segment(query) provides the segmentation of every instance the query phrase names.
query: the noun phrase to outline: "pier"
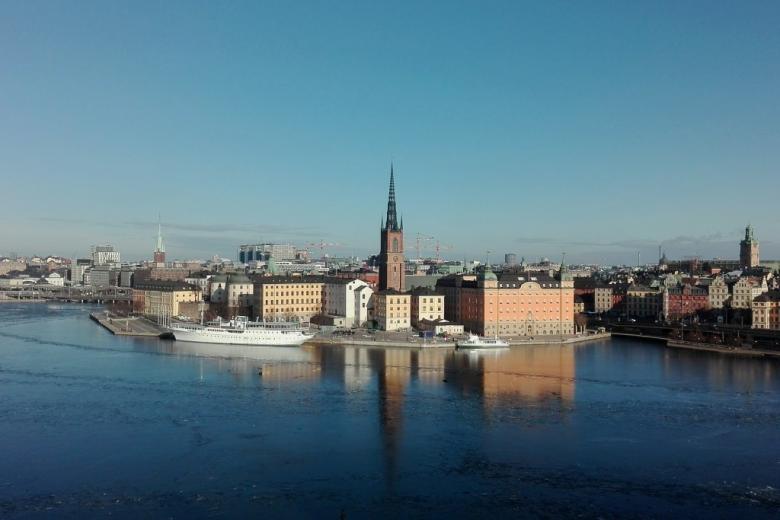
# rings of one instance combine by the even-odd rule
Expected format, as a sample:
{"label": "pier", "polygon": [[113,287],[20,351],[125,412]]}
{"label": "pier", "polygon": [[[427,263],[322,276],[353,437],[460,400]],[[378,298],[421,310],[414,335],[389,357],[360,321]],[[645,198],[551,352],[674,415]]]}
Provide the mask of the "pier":
{"label": "pier", "polygon": [[112,315],[107,311],[96,312],[90,313],[90,318],[95,321],[115,335],[122,336],[149,337],[159,337],[166,332],[158,325],[142,317],[117,317]]}

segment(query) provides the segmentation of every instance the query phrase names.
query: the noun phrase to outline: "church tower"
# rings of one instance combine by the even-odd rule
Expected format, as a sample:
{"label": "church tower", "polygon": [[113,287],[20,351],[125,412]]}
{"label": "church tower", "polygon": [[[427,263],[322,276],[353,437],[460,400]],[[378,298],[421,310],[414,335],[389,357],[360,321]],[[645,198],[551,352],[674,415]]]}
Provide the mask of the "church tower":
{"label": "church tower", "polygon": [[403,218],[399,223],[396,205],[393,167],[391,162],[391,171],[386,220],[381,227],[380,261],[379,290],[393,289],[399,291],[405,291],[405,266],[403,244]]}
{"label": "church tower", "polygon": [[158,232],[157,243],[156,248],[153,254],[153,260],[155,264],[165,264],[165,249],[162,236],[161,228],[161,224],[158,217]]}
{"label": "church tower", "polygon": [[759,243],[755,239],[752,226],[749,224],[745,230],[745,238],[740,243],[740,265],[744,268],[748,268],[757,267],[759,264]]}

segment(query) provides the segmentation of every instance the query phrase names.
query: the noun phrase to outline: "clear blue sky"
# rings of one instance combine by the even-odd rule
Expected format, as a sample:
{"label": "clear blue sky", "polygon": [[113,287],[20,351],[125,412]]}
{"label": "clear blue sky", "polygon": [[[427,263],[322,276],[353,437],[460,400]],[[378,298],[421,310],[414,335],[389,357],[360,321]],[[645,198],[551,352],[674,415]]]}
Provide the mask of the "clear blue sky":
{"label": "clear blue sky", "polygon": [[417,231],[453,245],[452,257],[483,257],[486,249],[538,258],[567,252],[572,261],[635,262],[637,249],[650,261],[663,241],[671,257],[690,255],[737,257],[737,239],[748,220],[754,224],[764,257],[780,257],[780,2],[393,2],[51,2],[23,1],[0,4],[0,252],[84,255],[92,243],[115,243],[127,258],[148,258],[154,246],[157,214],[162,213],[170,258],[205,258],[216,252],[234,258],[237,244],[261,240],[341,243],[332,253],[364,255],[378,250],[378,227],[385,205],[390,160],[395,162],[399,204],[411,246]]}

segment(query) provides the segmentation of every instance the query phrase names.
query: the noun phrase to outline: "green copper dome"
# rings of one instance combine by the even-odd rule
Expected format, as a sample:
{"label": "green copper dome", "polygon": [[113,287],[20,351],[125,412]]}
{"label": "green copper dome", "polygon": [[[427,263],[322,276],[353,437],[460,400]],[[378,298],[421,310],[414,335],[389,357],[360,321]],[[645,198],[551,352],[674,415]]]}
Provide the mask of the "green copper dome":
{"label": "green copper dome", "polygon": [[497,277],[493,271],[491,270],[490,266],[486,266],[482,271],[480,274],[479,279],[483,281],[496,281]]}

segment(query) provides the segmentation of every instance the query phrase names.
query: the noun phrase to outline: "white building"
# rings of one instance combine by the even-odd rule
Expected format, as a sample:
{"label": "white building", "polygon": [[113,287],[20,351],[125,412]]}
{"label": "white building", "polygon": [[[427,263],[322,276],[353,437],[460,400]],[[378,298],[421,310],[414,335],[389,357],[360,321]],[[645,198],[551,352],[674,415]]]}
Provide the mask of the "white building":
{"label": "white building", "polygon": [[91,253],[93,265],[116,265],[120,264],[120,254],[112,245],[99,245],[97,246],[92,246],[92,251]]}
{"label": "white building", "polygon": [[57,272],[53,272],[43,278],[49,285],[61,287],[64,286],[64,277]]}
{"label": "white building", "polygon": [[439,319],[434,321],[424,320],[420,321],[417,326],[418,330],[423,331],[432,331],[436,335],[459,335],[464,333],[464,326],[462,325],[453,323],[443,319]]}
{"label": "white building", "polygon": [[228,276],[227,291],[227,302],[229,307],[238,308],[245,308],[251,306],[254,292],[254,286],[252,281],[243,273],[236,273]]}
{"label": "white building", "polygon": [[364,281],[356,279],[338,279],[334,278],[326,280],[323,287],[324,297],[323,310],[326,315],[345,317],[344,326],[349,328],[360,327],[368,321],[368,305],[373,292],[369,285]]}
{"label": "white building", "polygon": [[202,294],[209,294],[209,281],[212,275],[208,275],[204,277],[187,277],[184,279],[185,283],[196,286],[201,290]]}
{"label": "white building", "polygon": [[[228,275],[220,274],[212,276],[208,281],[210,300],[211,303],[218,304],[224,303],[231,307],[236,308],[249,307],[252,303],[254,288],[253,282],[243,273],[232,273]],[[200,281],[196,286],[200,287]]]}

